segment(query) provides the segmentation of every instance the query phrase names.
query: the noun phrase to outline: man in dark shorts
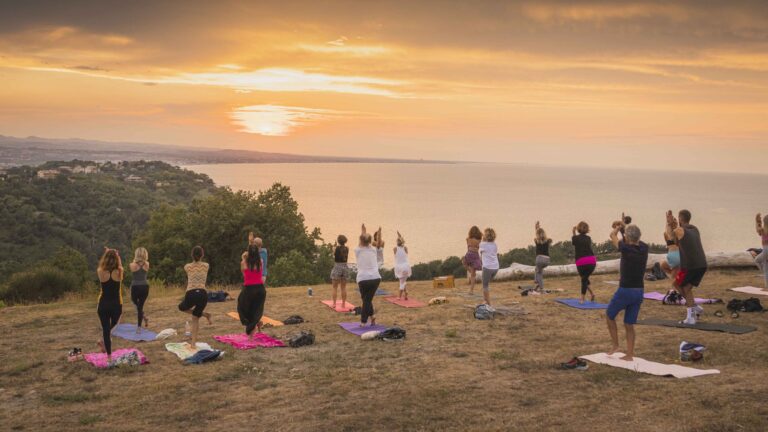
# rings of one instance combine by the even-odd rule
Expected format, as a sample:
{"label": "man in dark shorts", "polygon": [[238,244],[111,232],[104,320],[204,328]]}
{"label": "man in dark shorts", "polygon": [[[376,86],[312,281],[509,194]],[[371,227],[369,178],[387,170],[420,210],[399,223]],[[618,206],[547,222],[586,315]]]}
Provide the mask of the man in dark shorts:
{"label": "man in dark shorts", "polygon": [[[648,258],[648,245],[640,241],[641,231],[636,225],[624,226],[623,222],[614,223],[610,238],[614,246],[621,252],[620,271],[620,281],[619,286],[609,304],[606,313],[607,325],[612,341],[612,347],[608,354],[612,355],[619,349],[618,334],[616,318],[620,311],[624,310],[624,322],[627,340],[627,350],[621,360],[632,361],[634,356],[635,336],[634,326],[637,321],[644,294],[644,279]],[[623,241],[619,240],[619,232],[624,231]]]}
{"label": "man in dark shorts", "polygon": [[666,231],[669,238],[676,239],[679,245],[681,260],[681,268],[674,283],[685,299],[687,308],[687,318],[681,322],[685,324],[696,324],[697,317],[704,309],[700,306],[695,304],[693,288],[699,286],[707,270],[707,259],[701,241],[701,237],[697,227],[690,224],[691,214],[689,210],[680,210],[678,215],[679,223],[674,217],[671,210],[667,212],[667,224]]}

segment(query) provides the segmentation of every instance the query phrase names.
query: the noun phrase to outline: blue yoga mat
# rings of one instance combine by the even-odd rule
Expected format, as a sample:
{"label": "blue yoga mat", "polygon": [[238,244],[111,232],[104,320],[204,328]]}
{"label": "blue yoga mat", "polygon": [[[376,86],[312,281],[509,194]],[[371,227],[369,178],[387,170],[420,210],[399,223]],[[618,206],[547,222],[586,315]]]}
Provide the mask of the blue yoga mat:
{"label": "blue yoga mat", "polygon": [[579,304],[579,299],[569,298],[558,298],[560,299],[555,299],[555,301],[565,305],[579,309],[607,309],[608,304],[597,303],[586,301],[582,304]]}
{"label": "blue yoga mat", "polygon": [[157,334],[145,328],[140,328],[140,331],[137,335],[136,330],[137,326],[134,324],[120,324],[112,330],[112,335],[128,340],[135,341],[155,341]]}

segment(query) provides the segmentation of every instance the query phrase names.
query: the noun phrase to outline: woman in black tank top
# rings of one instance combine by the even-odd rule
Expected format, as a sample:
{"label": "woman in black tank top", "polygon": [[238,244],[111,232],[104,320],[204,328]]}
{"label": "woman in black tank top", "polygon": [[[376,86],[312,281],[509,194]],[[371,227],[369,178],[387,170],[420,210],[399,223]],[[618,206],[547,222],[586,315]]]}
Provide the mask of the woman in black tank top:
{"label": "woman in black tank top", "polygon": [[101,287],[98,302],[97,312],[102,328],[102,340],[97,342],[103,352],[107,353],[108,359],[108,363],[112,361],[111,331],[118,324],[122,311],[122,289],[123,269],[121,260],[118,251],[114,249],[105,248],[105,251],[100,261],[97,272]]}
{"label": "woman in black tank top", "polygon": [[550,263],[549,248],[552,241],[551,239],[547,237],[546,233],[537,220],[535,227],[535,237],[534,242],[536,251],[535,266],[536,266],[534,279],[535,283],[535,291],[544,292],[544,284],[543,271]]}
{"label": "woman in black tank top", "polygon": [[334,266],[331,272],[331,277],[333,289],[333,307],[336,308],[337,294],[337,288],[340,288],[341,292],[341,297],[342,307],[346,304],[347,295],[346,288],[346,284],[350,274],[348,264],[347,265],[349,249],[346,245],[348,239],[343,235],[339,235],[337,238],[337,245],[334,251]]}

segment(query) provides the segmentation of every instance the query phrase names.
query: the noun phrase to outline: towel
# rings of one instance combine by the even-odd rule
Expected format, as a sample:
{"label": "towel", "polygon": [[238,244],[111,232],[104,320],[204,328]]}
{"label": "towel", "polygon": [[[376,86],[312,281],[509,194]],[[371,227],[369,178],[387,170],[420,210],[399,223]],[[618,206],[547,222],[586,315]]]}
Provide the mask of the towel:
{"label": "towel", "polygon": [[[103,369],[108,368],[107,353],[90,353],[84,355],[84,360],[96,367]],[[120,349],[112,352],[112,359],[115,360],[123,356],[132,352],[136,353],[140,361],[140,364],[145,364],[149,362],[146,357],[140,350],[133,348],[126,349]]]}
{"label": "towel", "polygon": [[214,336],[214,340],[231,345],[236,349],[245,350],[260,347],[270,348],[273,347],[284,347],[285,345],[282,341],[273,338],[263,333],[254,333],[252,340],[245,334],[235,334],[218,336]]}
{"label": "towel", "polygon": [[196,344],[196,348],[191,347],[189,343],[183,342],[178,342],[176,343],[167,343],[165,346],[166,350],[176,355],[179,359],[184,360],[190,357],[200,350],[213,350],[209,344],[203,342],[199,342]]}

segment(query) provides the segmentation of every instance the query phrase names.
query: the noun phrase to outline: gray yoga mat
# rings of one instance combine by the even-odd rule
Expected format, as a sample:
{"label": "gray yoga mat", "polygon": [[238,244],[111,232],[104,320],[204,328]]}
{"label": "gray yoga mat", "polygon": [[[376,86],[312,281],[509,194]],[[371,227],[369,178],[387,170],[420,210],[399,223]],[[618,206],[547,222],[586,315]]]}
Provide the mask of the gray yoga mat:
{"label": "gray yoga mat", "polygon": [[699,322],[695,325],[683,324],[674,320],[668,320],[653,318],[648,318],[650,319],[638,320],[637,324],[642,325],[650,325],[670,327],[681,328],[685,328],[708,331],[717,331],[735,334],[745,334],[757,330],[757,327],[723,323]]}

